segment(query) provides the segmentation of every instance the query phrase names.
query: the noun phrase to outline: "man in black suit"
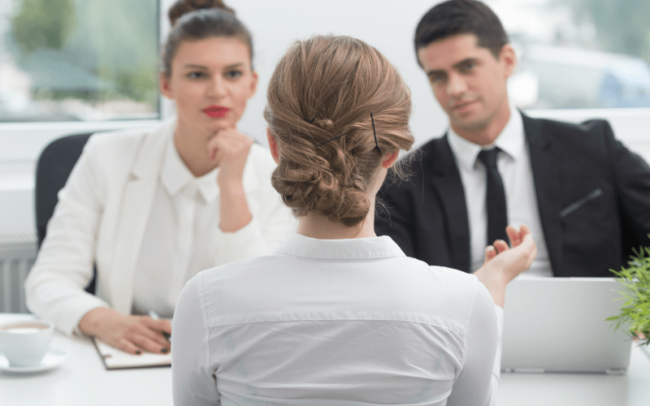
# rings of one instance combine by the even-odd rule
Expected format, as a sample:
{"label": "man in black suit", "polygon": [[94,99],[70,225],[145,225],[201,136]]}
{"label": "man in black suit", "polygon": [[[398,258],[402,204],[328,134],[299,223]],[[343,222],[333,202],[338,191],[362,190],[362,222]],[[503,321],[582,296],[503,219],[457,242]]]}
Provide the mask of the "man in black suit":
{"label": "man in black suit", "polygon": [[609,123],[603,120],[591,120],[578,125],[528,117],[512,106],[508,99],[507,80],[516,66],[515,53],[497,16],[483,3],[472,0],[451,0],[434,6],[421,20],[416,30],[415,45],[418,61],[427,75],[435,97],[450,118],[450,130],[441,138],[433,139],[421,147],[407,163],[412,174],[410,181],[385,185],[379,195],[389,213],[381,210],[376,222],[377,234],[391,236],[408,255],[435,265],[447,266],[473,273],[483,262],[487,247],[497,239],[505,239],[505,224],[528,225],[538,246],[538,254],[528,274],[542,276],[612,276],[610,269],[621,269],[633,248],[650,245],[650,169],[645,161],[615,139]]}

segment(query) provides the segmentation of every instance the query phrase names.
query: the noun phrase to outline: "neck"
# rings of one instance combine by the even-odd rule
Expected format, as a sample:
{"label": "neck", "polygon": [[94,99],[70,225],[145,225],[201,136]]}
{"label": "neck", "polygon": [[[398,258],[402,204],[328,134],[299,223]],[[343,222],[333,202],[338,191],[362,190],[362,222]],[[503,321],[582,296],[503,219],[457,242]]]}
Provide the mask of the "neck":
{"label": "neck", "polygon": [[188,169],[196,178],[204,175],[216,168],[217,164],[209,159],[207,151],[208,140],[212,134],[206,129],[190,125],[178,119],[176,129],[174,135],[174,144],[182,161]]}
{"label": "neck", "polygon": [[377,237],[374,229],[375,201],[374,193],[370,200],[370,209],[366,217],[360,224],[353,226],[346,226],[340,223],[331,221],[326,216],[319,212],[310,212],[307,216],[300,218],[297,232],[307,237],[318,239],[349,239]]}
{"label": "neck", "polygon": [[450,125],[455,132],[460,136],[473,143],[478,145],[485,146],[493,144],[502,132],[509,121],[511,116],[510,106],[506,97],[505,101],[497,112],[488,122],[474,128],[470,127],[460,127],[451,122]]}

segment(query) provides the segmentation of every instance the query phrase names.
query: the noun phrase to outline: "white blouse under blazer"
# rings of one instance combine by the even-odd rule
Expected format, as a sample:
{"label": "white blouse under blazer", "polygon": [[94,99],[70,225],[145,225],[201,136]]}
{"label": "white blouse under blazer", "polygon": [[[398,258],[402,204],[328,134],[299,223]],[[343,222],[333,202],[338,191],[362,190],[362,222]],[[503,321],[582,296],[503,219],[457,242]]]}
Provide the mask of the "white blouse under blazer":
{"label": "white blouse under blazer", "polygon": [[[135,130],[92,135],[86,145],[64,188],[59,192],[59,201],[47,229],[47,234],[36,261],[25,283],[27,306],[35,315],[53,321],[59,330],[69,334],[75,331],[83,315],[97,307],[109,307],[125,315],[131,314],[134,298],[134,280],[156,196],[160,188],[162,171],[166,153],[176,127],[176,120],[170,120],[154,130]],[[244,171],[243,182],[252,218],[249,224],[235,233],[225,233],[215,226],[213,244],[202,249],[214,251],[215,266],[271,252],[295,231],[295,220],[271,185],[270,178],[275,166],[268,151],[254,144],[250,151]],[[94,262],[97,267],[96,295],[87,294],[83,289],[91,280]],[[161,235],[160,239],[176,239],[175,235]]]}
{"label": "white blouse under blazer", "polygon": [[431,266],[406,256],[390,237],[343,240],[319,240],[294,234],[272,255],[245,260],[201,272],[187,283],[179,298],[173,321],[172,358],[174,405],[283,405],[354,406],[377,405],[483,406],[492,403],[498,387],[499,374],[501,309],[495,306],[485,286],[473,275],[447,268]]}

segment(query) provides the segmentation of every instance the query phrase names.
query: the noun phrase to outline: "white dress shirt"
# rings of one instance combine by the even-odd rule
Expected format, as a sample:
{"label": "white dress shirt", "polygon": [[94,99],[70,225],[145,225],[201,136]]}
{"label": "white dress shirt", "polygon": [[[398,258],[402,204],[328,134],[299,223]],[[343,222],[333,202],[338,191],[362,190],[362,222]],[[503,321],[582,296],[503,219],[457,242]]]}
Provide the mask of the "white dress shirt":
{"label": "white dress shirt", "polygon": [[172,366],[174,400],[176,405],[356,405],[486,405],[493,403],[499,379],[502,310],[494,305],[486,287],[473,275],[447,268],[431,266],[406,256],[388,236],[350,240],[318,240],[294,234],[272,255],[245,260],[201,272],[187,283],[180,295],[173,321]]}
{"label": "white dress shirt", "polygon": [[167,145],[159,182],[135,271],[133,314],[147,314],[149,310],[153,310],[162,317],[172,317],[178,296],[185,283],[200,271],[215,266],[215,249],[218,238],[215,232],[220,225],[219,188],[217,182],[218,168],[199,178],[194,177],[182,161],[172,139]]}
{"label": "white dress shirt", "polygon": [[519,227],[523,224],[528,226],[537,245],[537,254],[530,268],[521,276],[553,276],[538,209],[537,200],[529,153],[525,138],[522,116],[512,104],[510,110],[511,115],[507,124],[492,146],[482,147],[461,137],[450,128],[448,132],[448,140],[458,166],[466,200],[470,233],[470,254],[471,272],[475,271],[483,264],[486,246],[494,242],[487,242],[486,170],[484,166],[477,158],[482,148],[489,149],[497,145],[503,152],[498,155],[497,166],[503,181],[506,196],[508,219],[508,224]]}

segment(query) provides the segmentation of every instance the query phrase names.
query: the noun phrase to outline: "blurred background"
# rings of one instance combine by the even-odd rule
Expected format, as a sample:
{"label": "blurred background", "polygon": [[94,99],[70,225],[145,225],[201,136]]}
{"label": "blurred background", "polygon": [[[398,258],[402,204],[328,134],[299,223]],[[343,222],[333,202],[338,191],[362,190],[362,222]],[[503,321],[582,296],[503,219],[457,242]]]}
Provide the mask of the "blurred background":
{"label": "blurred background", "polygon": [[[161,112],[157,83],[158,45],[167,26],[163,16],[171,1],[145,0],[0,0],[0,122],[133,120],[160,118]],[[650,27],[646,18],[650,13],[650,3],[646,0],[487,0],[502,20],[519,55],[519,67],[511,82],[511,94],[519,106],[526,109],[650,108]],[[281,1],[230,0],[230,4],[255,34],[258,68],[267,80],[275,60],[292,40],[316,33],[354,34],[382,49],[406,74],[415,74],[411,38],[417,18],[436,2],[429,1],[331,1],[327,2],[288,0]]]}
{"label": "blurred background", "polygon": [[[149,127],[174,114],[174,105],[161,97],[158,88],[158,56],[161,42],[169,29],[166,13],[173,0],[0,0],[0,245],[4,236],[26,240],[34,237],[33,204],[34,168],[40,151],[53,139],[68,134],[136,127]],[[648,159],[650,155],[650,69],[648,64],[650,60],[650,0],[485,0],[501,18],[518,53],[519,65],[509,84],[510,95],[519,107],[531,115],[571,121],[600,117],[609,119],[620,139]],[[423,14],[435,4],[436,0],[273,0],[226,0],[252,32],[255,46],[254,66],[260,77],[260,85],[240,124],[240,129],[265,144],[265,123],[262,117],[267,84],[277,61],[294,40],[317,34],[341,34],[355,36],[378,48],[397,67],[412,90],[414,110],[410,123],[418,144],[443,134],[447,127],[447,118],[435,101],[425,75],[417,65],[412,43],[415,26]]]}
{"label": "blurred background", "polygon": [[159,118],[159,102],[156,73],[159,29],[158,2],[154,0],[128,1],[124,0],[97,1],[93,0],[0,0],[0,121],[7,122],[50,121],[88,121],[154,118]]}

